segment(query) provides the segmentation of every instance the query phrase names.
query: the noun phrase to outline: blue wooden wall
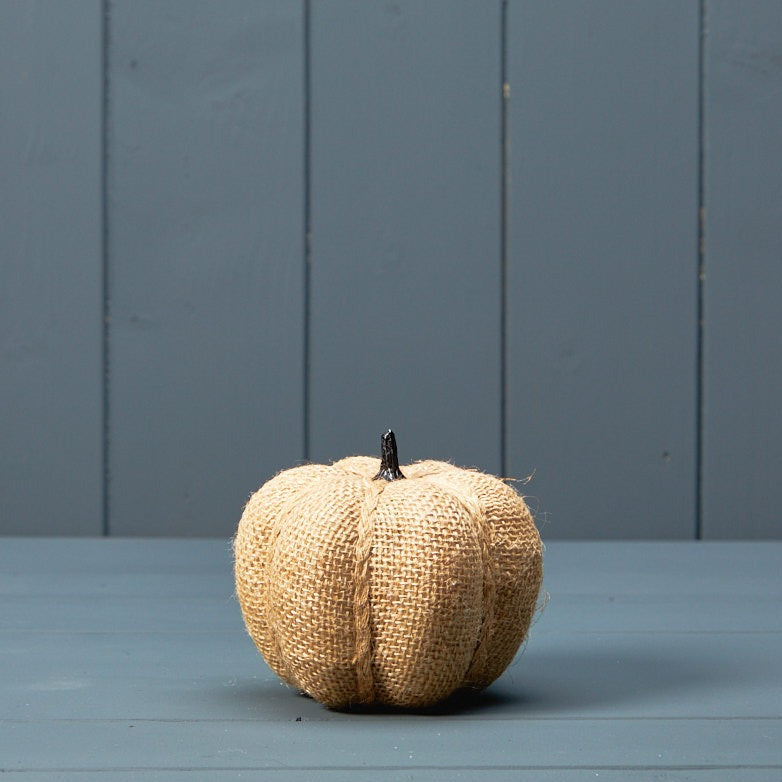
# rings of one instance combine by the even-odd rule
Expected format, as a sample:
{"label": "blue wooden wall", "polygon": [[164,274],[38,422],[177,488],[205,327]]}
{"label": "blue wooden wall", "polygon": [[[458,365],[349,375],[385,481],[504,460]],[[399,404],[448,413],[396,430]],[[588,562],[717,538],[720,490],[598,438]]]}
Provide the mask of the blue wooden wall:
{"label": "blue wooden wall", "polygon": [[404,460],[432,457],[532,481],[523,486],[546,538],[758,538],[782,536],[775,495],[782,464],[782,351],[782,7],[777,0],[637,0],[426,0],[309,0],[1,0],[0,37],[0,532],[8,534],[230,535],[249,493],[281,467],[377,451],[380,432],[395,428]]}

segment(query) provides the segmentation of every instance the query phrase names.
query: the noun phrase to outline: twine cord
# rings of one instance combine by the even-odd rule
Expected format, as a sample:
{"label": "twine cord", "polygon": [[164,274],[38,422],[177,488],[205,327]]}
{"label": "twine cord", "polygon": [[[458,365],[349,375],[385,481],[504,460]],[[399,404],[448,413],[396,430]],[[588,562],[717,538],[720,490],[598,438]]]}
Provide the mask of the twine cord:
{"label": "twine cord", "polygon": [[494,629],[496,597],[497,565],[496,559],[493,555],[493,538],[491,526],[488,521],[483,507],[479,507],[478,512],[472,517],[476,519],[483,567],[483,594],[482,598],[483,614],[481,627],[477,644],[465,678],[466,683],[470,684],[481,679],[486,665],[489,642]]}
{"label": "twine cord", "polygon": [[357,700],[361,703],[371,703],[375,696],[374,678],[372,672],[372,643],[370,573],[370,564],[374,533],[374,520],[379,498],[387,483],[381,480],[371,482],[365,495],[358,521],[354,578],[354,608],[355,654],[353,659],[357,680]]}

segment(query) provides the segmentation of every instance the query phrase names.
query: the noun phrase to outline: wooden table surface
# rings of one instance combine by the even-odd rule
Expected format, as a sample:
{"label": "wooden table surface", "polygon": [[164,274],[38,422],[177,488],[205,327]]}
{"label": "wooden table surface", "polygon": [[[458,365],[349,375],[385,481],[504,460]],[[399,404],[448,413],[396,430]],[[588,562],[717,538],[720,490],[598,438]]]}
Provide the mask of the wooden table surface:
{"label": "wooden table surface", "polygon": [[557,542],[547,546],[545,586],[551,599],[533,626],[527,646],[501,678],[482,695],[422,714],[332,712],[279,684],[246,635],[233,593],[230,544],[221,540],[80,539],[0,539],[0,774],[3,780],[238,780],[513,780],[782,780],[782,542],[713,543]]}

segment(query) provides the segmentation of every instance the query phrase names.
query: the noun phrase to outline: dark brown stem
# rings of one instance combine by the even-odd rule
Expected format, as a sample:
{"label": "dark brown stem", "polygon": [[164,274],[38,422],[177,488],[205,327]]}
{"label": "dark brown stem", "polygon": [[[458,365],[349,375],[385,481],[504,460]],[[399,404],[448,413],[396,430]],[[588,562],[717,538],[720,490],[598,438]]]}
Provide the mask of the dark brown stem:
{"label": "dark brown stem", "polygon": [[389,430],[381,436],[381,463],[379,473],[375,476],[375,480],[382,478],[388,482],[404,478],[399,466],[397,448],[394,432]]}

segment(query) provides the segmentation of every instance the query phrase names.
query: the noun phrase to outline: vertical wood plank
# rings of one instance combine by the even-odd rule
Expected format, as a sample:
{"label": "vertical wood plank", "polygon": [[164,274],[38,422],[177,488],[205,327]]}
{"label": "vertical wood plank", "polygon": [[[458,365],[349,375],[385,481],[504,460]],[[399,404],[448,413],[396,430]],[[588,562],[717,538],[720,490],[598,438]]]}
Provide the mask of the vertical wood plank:
{"label": "vertical wood plank", "polygon": [[140,2],[113,0],[110,15],[110,314],[110,532],[119,535],[228,535],[234,530],[248,494],[277,470],[303,457],[303,281],[303,25],[301,4],[270,0]]}
{"label": "vertical wood plank", "polygon": [[782,6],[774,0],[752,0],[738,5],[720,0],[707,0],[705,24],[705,215],[704,347],[703,534],[710,538],[782,538],[776,497],[782,468],[782,419],[779,408],[782,397],[782,307],[779,302],[782,285]]}
{"label": "vertical wood plank", "polygon": [[96,0],[64,0],[57,2],[0,2],[0,212],[3,217],[0,232],[0,442],[0,534],[101,534],[102,479],[101,166],[102,100],[102,47],[101,4]]}
{"label": "vertical wood plank", "polygon": [[509,9],[510,134],[512,182],[508,285],[508,462],[511,475],[536,474],[526,489],[539,511],[545,537],[693,538],[695,530],[698,146],[698,2],[525,2],[513,0]]}
{"label": "vertical wood plank", "polygon": [[312,224],[310,398],[311,456],[317,460],[377,451],[381,432],[391,425],[397,432],[402,460],[435,457],[496,471],[500,468],[500,7],[498,2],[365,3],[357,0],[313,4],[311,25],[312,147]]}

